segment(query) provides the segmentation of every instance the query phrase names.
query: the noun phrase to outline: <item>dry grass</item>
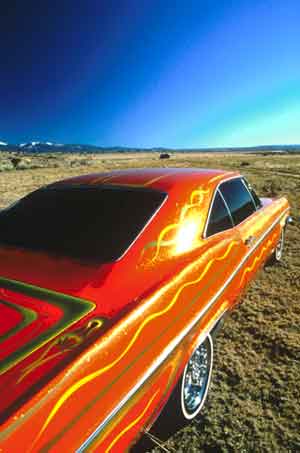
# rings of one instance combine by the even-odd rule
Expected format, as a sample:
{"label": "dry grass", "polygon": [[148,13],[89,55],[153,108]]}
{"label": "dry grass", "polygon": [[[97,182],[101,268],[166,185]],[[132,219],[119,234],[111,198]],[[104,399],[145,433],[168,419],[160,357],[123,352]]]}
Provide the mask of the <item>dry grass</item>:
{"label": "dry grass", "polygon": [[[243,303],[228,319],[218,338],[215,359],[215,369],[209,398],[199,423],[194,422],[174,434],[164,446],[171,451],[186,452],[300,452],[300,222],[300,155],[269,156],[217,154],[209,155],[177,153],[168,160],[160,161],[156,153],[139,155],[83,155],[25,156],[18,165],[20,169],[14,169],[9,163],[10,156],[2,154],[0,160],[0,207],[4,207],[26,193],[46,183],[69,176],[118,168],[160,166],[209,167],[241,170],[261,195],[287,195],[292,206],[292,215],[298,221],[288,229],[284,260],[282,264],[262,270],[243,298]],[[166,451],[157,447],[153,451]]]}

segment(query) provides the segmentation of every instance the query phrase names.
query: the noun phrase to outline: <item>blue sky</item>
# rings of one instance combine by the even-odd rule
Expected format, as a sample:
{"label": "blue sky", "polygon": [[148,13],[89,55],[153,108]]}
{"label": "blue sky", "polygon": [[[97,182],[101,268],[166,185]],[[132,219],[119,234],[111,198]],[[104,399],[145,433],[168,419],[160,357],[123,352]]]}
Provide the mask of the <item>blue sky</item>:
{"label": "blue sky", "polygon": [[28,2],[3,2],[1,22],[0,140],[16,143],[32,140],[95,144],[101,146],[165,147],[186,148],[300,143],[300,2],[296,0],[214,0],[119,0],[101,1],[97,0]]}

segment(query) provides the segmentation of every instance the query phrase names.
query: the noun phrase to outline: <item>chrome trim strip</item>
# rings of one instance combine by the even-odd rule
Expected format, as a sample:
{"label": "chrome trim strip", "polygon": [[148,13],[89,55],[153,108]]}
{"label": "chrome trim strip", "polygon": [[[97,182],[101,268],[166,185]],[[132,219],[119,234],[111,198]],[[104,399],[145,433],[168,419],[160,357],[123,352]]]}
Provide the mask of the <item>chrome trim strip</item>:
{"label": "chrome trim strip", "polygon": [[[206,234],[213,204],[216,196],[216,195],[218,191],[222,198],[225,202],[222,192],[219,189],[220,185],[225,182],[235,179],[241,178],[243,176],[239,175],[235,175],[227,178],[220,181],[215,188],[215,189],[211,202],[207,216],[202,236],[204,240],[205,239],[207,238]],[[226,202],[226,206],[230,214],[230,218],[231,218],[233,224],[232,228],[236,227],[235,226],[229,209]],[[224,231],[228,231],[229,229],[228,230],[224,230]]]}
{"label": "chrome trim strip", "polygon": [[[231,220],[232,226],[232,228],[236,226],[234,223],[232,215],[228,205],[225,199],[223,194],[219,188],[218,187],[217,191],[221,197],[223,201],[228,213]],[[224,231],[226,231],[225,229]]]}
{"label": "chrome trim strip", "polygon": [[253,203],[255,210],[256,212],[259,208],[257,207],[252,194],[246,182],[244,177],[242,177],[242,182],[244,186],[249,194]]}
{"label": "chrome trim strip", "polygon": [[[265,238],[287,212],[290,208],[286,208],[280,215],[263,234],[251,249],[247,253],[231,275],[203,309],[186,327],[163,351],[161,355],[156,359],[141,379],[120,402],[114,409],[101,423],[96,429],[76,451],[76,453],[82,453],[98,435],[109,421],[113,418],[132,396],[146,381],[166,359],[179,344],[182,340],[192,329],[224,291],[226,287],[230,284],[234,277],[239,271],[247,259]],[[203,331],[203,341],[207,335],[207,333]]]}
{"label": "chrome trim strip", "polygon": [[[204,240],[205,239],[209,238],[215,235],[216,234],[222,233],[226,231],[230,230],[235,227],[232,216],[225,199],[222,193],[219,189],[219,186],[214,193],[211,202],[209,209],[208,216],[206,222],[205,228],[202,236]],[[224,204],[225,208],[226,209],[231,222],[231,227],[217,232],[208,236],[207,235],[207,231],[210,221],[211,217],[211,213],[216,197],[217,193],[220,196]]]}

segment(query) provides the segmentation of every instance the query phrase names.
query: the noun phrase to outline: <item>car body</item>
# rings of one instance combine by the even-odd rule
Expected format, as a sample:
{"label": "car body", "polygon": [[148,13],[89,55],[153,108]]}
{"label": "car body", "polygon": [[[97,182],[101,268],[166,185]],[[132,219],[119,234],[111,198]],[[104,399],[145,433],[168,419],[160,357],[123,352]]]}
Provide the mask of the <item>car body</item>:
{"label": "car body", "polygon": [[[283,232],[289,218],[289,204],[285,197],[275,199],[259,198],[240,173],[222,170],[164,168],[126,170],[75,177],[46,186],[31,194],[0,213],[0,256],[1,364],[0,368],[1,414],[0,452],[126,451],[156,419],[180,380],[187,381],[189,361],[215,330],[224,316],[237,304],[243,291],[257,270],[270,255],[281,258]],[[185,418],[189,419],[198,413],[202,402],[191,413],[185,408],[183,395],[181,403]]]}

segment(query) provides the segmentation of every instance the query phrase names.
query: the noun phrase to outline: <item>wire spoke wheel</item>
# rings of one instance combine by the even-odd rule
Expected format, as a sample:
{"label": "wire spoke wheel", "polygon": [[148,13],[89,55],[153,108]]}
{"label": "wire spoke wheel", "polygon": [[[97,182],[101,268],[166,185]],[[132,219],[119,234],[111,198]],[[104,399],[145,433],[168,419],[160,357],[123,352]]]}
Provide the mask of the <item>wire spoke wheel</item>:
{"label": "wire spoke wheel", "polygon": [[213,358],[213,344],[212,339],[209,334],[204,342],[197,347],[186,366],[183,374],[181,390],[181,405],[184,416],[187,419],[192,419],[199,413],[205,401],[207,394],[211,377]]}

